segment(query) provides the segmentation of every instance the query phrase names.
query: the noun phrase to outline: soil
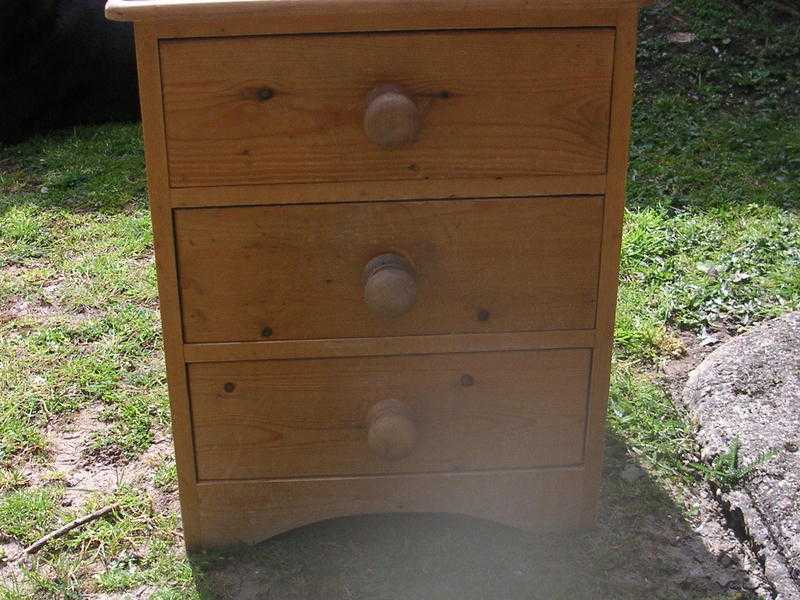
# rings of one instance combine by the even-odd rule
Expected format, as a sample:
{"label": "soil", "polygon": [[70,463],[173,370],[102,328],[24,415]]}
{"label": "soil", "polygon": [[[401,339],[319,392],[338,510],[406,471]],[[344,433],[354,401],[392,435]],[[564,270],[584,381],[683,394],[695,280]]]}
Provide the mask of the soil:
{"label": "soil", "polygon": [[539,536],[475,519],[451,515],[375,515],[333,520],[298,529],[251,548],[195,558],[208,598],[246,600],[310,598],[403,600],[425,598],[534,600],[539,599],[674,599],[773,598],[773,594],[756,556],[735,537],[711,492],[700,490],[679,500],[670,496],[628,457],[622,444],[611,438],[607,450],[603,506],[596,530],[587,533]]}
{"label": "soil", "polygon": [[[28,487],[37,487],[57,479],[64,483],[63,506],[80,515],[87,498],[98,493],[112,494],[120,485],[126,485],[140,489],[148,495],[155,510],[165,513],[179,513],[177,490],[160,490],[153,485],[152,474],[157,465],[173,455],[171,437],[158,436],[149,449],[134,461],[117,460],[114,464],[95,460],[90,446],[93,434],[107,426],[100,419],[102,408],[101,404],[93,404],[68,417],[55,420],[46,431],[49,450],[48,462],[30,461],[21,470]],[[0,555],[10,561],[1,571],[0,576],[13,578],[25,564],[17,565],[10,564],[21,552],[22,546],[11,540],[0,539]],[[102,594],[88,597],[94,599],[114,599],[149,598],[156,590],[148,587],[118,595]],[[86,565],[87,571],[100,572],[102,565]]]}

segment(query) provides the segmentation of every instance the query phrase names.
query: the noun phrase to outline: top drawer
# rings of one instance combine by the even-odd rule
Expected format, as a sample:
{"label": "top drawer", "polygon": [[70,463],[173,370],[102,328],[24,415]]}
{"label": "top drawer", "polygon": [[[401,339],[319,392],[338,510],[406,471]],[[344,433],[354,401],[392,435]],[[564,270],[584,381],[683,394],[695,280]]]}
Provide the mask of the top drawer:
{"label": "top drawer", "polygon": [[[432,32],[248,37],[164,41],[160,46],[170,183],[172,187],[200,187],[245,184],[515,177],[605,173],[610,109],[614,30],[608,29],[439,31]],[[369,140],[363,127],[369,92],[385,84],[397,85],[413,101],[419,116],[419,131],[414,142],[400,148],[386,149]]]}

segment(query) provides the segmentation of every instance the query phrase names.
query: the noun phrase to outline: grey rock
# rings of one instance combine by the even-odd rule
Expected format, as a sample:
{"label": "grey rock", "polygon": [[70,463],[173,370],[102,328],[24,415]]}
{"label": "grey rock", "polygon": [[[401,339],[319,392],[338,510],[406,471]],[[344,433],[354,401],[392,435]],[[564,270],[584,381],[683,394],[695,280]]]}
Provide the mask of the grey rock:
{"label": "grey rock", "polygon": [[684,403],[699,426],[698,437],[704,459],[709,460],[727,450],[737,437],[740,441],[739,464],[749,464],[767,452],[777,453],[737,490],[721,495],[734,522],[738,519],[741,532],[763,547],[765,571],[782,600],[800,600],[800,453],[796,451],[800,434],[800,311],[762,324],[745,334],[727,342],[714,351],[691,373],[682,396]]}
{"label": "grey rock", "polygon": [[[670,42],[678,44],[687,44],[693,42],[697,39],[697,35],[691,32],[676,32],[670,33],[667,37]],[[713,272],[713,276],[717,276],[717,269],[713,267],[710,267],[707,272],[711,278]]]}

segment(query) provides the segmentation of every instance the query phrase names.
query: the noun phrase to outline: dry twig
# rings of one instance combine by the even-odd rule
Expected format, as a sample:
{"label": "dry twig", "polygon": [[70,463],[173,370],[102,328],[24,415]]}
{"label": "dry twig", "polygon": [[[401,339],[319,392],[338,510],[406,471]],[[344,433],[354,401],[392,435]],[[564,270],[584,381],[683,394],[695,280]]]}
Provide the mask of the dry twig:
{"label": "dry twig", "polygon": [[119,504],[115,503],[104,507],[70,522],[40,538],[24,549],[14,561],[16,565],[28,556],[37,552],[47,543],[52,540],[58,538],[71,531],[86,524],[96,520],[114,510],[119,508]]}

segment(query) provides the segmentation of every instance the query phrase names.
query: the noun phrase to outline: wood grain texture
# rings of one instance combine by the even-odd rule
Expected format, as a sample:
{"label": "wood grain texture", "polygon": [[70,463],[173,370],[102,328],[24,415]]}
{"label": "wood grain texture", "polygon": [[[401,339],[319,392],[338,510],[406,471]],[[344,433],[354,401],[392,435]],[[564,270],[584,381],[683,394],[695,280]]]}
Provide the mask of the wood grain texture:
{"label": "wood grain texture", "polygon": [[[416,0],[412,4],[391,0],[281,0],[110,0],[106,4],[106,16],[113,20],[175,21],[181,19],[204,22],[243,18],[294,23],[297,32],[315,32],[323,23],[330,27],[346,27],[349,20],[358,19],[361,26],[371,30],[379,30],[422,22],[458,27],[467,22],[474,26],[489,28],[500,26],[508,21],[502,19],[503,13],[512,13],[518,26],[524,25],[543,14],[567,15],[565,23],[575,26],[582,26],[581,15],[588,12],[611,11],[623,6],[651,4],[651,0],[540,0],[522,3],[511,0]],[[473,14],[483,20],[468,20]]]}
{"label": "wood grain texture", "polygon": [[[321,519],[371,512],[444,511],[483,517],[537,531],[592,526],[599,498],[627,157],[638,2],[631,0],[471,0],[455,3],[449,0],[110,0],[110,17],[137,20],[137,52],[168,376],[185,536],[190,549],[254,541]],[[366,261],[381,252],[403,252],[420,276],[421,303],[392,324],[376,323],[362,302],[360,274]],[[385,151],[371,148],[362,127],[367,92],[383,82],[403,85],[422,108],[420,138],[406,149]],[[414,409],[413,432],[403,421],[402,443],[413,441],[411,455],[396,462],[384,462],[369,452],[366,417],[379,392],[391,393]],[[202,417],[193,440],[192,407]],[[190,407],[189,371],[198,404]]]}
{"label": "wood grain texture", "polygon": [[[325,10],[312,11],[307,0],[300,0],[293,11],[274,10],[270,15],[262,14],[251,16],[237,14],[214,19],[184,18],[179,17],[148,20],[160,38],[168,39],[293,34],[444,30],[599,27],[612,27],[616,25],[617,8],[576,9],[572,8],[536,8],[527,3],[508,4],[508,0],[485,0],[469,1],[465,11],[463,2],[445,4],[422,11],[410,11],[409,7],[419,5],[397,2],[385,2],[379,10],[362,11],[359,3],[329,2]],[[365,0],[375,7],[373,0]]]}
{"label": "wood grain texture", "polygon": [[623,229],[623,218],[627,175],[635,67],[636,42],[638,23],[638,11],[632,8],[620,12],[615,50],[615,62],[611,128],[610,133],[608,188],[605,210],[597,318],[597,342],[592,364],[591,400],[588,418],[586,444],[587,459],[584,497],[583,524],[588,527],[594,525],[600,501],[603,455],[605,444],[606,420],[618,285],[620,252]]}
{"label": "wood grain texture", "polygon": [[368,356],[408,354],[437,354],[453,352],[478,352],[570,348],[592,348],[595,343],[595,332],[591,330],[572,331],[546,331],[491,334],[452,334],[396,337],[270,341],[265,342],[184,344],[184,357],[187,362],[213,362],[336,357]]}
{"label": "wood grain texture", "polygon": [[572,176],[539,176],[528,178],[500,178],[457,180],[443,180],[319,183],[282,184],[211,187],[174,188],[169,191],[169,203],[175,208],[235,206],[284,204],[307,204],[396,200],[424,198],[450,199],[461,198],[469,199],[477,198],[570,195],[603,195],[605,191],[606,175],[576,175]]}
{"label": "wood grain texture", "polygon": [[524,471],[371,477],[204,483],[199,484],[201,533],[200,539],[204,548],[256,542],[305,524],[341,516],[386,512],[447,512],[478,517],[533,531],[577,530],[580,520],[583,471],[579,468]]}
{"label": "wood grain texture", "polygon": [[137,24],[135,28],[138,71],[144,139],[144,148],[148,177],[148,192],[154,236],[155,259],[158,275],[158,287],[172,425],[184,535],[187,546],[194,547],[199,540],[197,498],[190,410],[183,350],[180,304],[178,289],[172,215],[168,200],[168,180],[160,80],[157,39],[147,25]]}
{"label": "wood grain texture", "polygon": [[[191,342],[259,341],[265,328],[269,328],[269,339],[307,339],[594,328],[603,204],[602,197],[577,197],[337,204],[295,206],[176,210],[175,216],[185,340]],[[373,257],[390,251],[405,256],[414,267],[417,287],[416,302],[408,313],[391,319],[370,312],[363,298],[362,270]]]}
{"label": "wood grain texture", "polygon": [[[570,30],[520,30],[284,36],[162,41],[161,54],[171,187],[273,183],[453,179],[570,174],[600,174],[605,173],[614,32],[610,29],[578,29]],[[405,88],[420,109],[422,125],[418,140],[407,147],[387,151],[371,143],[362,129],[367,95],[378,84],[394,83]]]}
{"label": "wood grain texture", "polygon": [[[313,360],[192,364],[189,368],[198,480],[254,479],[459,471],[573,465],[582,462],[591,350],[553,350],[547,351],[352,358]],[[408,406],[415,416],[418,441],[408,457],[388,462],[368,447],[368,413],[376,404],[393,398]]]}

